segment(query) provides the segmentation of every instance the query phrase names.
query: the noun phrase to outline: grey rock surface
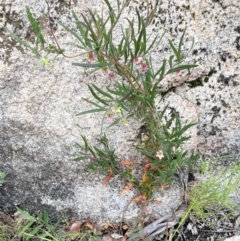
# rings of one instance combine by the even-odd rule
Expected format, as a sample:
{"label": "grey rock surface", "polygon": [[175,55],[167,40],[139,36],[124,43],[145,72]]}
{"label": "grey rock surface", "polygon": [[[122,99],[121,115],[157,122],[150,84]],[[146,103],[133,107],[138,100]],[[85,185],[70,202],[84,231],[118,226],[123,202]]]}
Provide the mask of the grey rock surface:
{"label": "grey rock surface", "polygon": [[[0,34],[0,169],[8,173],[5,184],[0,189],[0,207],[11,212],[16,205],[27,211],[34,212],[47,209],[52,217],[59,217],[62,213],[81,219],[89,218],[99,222],[105,220],[120,221],[123,211],[133,196],[134,191],[120,197],[120,183],[117,176],[105,187],[101,184],[104,176],[85,173],[83,163],[75,163],[71,160],[77,156],[78,150],[75,144],[80,141],[80,136],[85,134],[91,144],[101,132],[102,115],[94,114],[78,117],[77,113],[92,108],[81,99],[91,97],[86,85],[93,82],[103,86],[109,82],[101,73],[88,74],[84,69],[74,66],[70,63],[84,61],[85,57],[81,56],[73,60],[60,57],[52,61],[50,68],[41,65],[39,60],[33,58],[29,52],[10,37],[5,35],[2,27],[6,27],[31,43],[33,37],[25,12],[25,5],[29,6],[35,15],[40,17],[42,11],[46,10],[45,1],[28,0],[23,4],[21,0],[5,0],[0,5],[1,19]],[[197,121],[198,125],[190,130],[192,138],[187,144],[188,149],[194,148],[204,155],[211,156],[239,153],[240,147],[240,69],[240,0],[209,1],[167,0],[158,3],[157,11],[150,28],[153,34],[166,32],[162,45],[157,48],[154,60],[156,64],[160,64],[164,57],[169,56],[168,38],[176,43],[185,27],[187,27],[186,40],[184,44],[187,51],[191,44],[191,37],[195,38],[194,48],[189,57],[189,61],[195,61],[200,66],[189,74],[184,72],[182,76],[172,76],[160,84],[168,90],[164,98],[164,104],[168,103],[179,111],[183,121]],[[73,1],[50,1],[51,15],[54,21],[59,20],[71,26],[71,12],[72,8],[77,14],[86,13],[87,8],[99,11],[108,11],[101,0]],[[120,160],[139,157],[126,144],[126,140],[135,135],[139,123],[135,123],[136,129],[119,126],[119,130],[111,129],[107,131]],[[158,217],[177,208],[182,202],[181,189],[177,183],[170,188],[154,197],[162,200],[162,205],[151,205],[148,210]],[[65,48],[68,55],[75,54],[76,49],[66,44],[73,40],[58,26],[55,32],[59,42]],[[146,14],[146,1],[133,1],[122,16],[134,17],[134,7],[138,8],[142,14]],[[125,216],[127,220],[136,217],[139,211],[137,205],[131,204]]]}

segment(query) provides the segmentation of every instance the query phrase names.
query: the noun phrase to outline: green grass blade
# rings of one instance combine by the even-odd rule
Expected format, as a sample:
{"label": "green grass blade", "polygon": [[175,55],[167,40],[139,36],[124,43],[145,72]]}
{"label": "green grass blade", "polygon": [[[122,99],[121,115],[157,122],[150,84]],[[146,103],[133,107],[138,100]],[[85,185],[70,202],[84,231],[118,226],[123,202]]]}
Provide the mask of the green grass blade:
{"label": "green grass blade", "polygon": [[43,226],[44,225],[39,225],[36,227],[29,233],[26,235],[30,235],[25,239],[28,240],[29,240],[36,235]]}
{"label": "green grass blade", "polygon": [[25,218],[32,221],[36,221],[36,218],[32,216],[28,213],[24,211],[17,207],[16,207],[18,212]]}
{"label": "green grass blade", "polygon": [[43,220],[45,225],[48,225],[49,223],[49,218],[48,214],[46,210],[44,210],[43,215]]}
{"label": "green grass blade", "polygon": [[27,223],[22,229],[20,233],[20,235],[25,234],[26,231],[33,225],[35,221],[31,221]]}

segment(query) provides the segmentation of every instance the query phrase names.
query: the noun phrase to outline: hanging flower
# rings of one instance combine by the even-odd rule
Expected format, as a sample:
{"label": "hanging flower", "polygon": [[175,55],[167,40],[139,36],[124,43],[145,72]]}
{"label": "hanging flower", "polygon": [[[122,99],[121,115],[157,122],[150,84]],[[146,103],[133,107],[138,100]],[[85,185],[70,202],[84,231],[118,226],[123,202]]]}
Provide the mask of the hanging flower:
{"label": "hanging flower", "polygon": [[113,110],[113,113],[121,113],[121,108],[117,103],[113,108],[112,112]]}
{"label": "hanging flower", "polygon": [[46,58],[42,58],[41,61],[42,64],[49,67],[50,65],[50,64]]}
{"label": "hanging flower", "polygon": [[93,52],[89,52],[87,55],[87,57],[91,63],[92,62],[95,60],[95,56],[94,56]]}
{"label": "hanging flower", "polygon": [[146,62],[142,62],[141,68],[141,72],[146,72],[148,70],[148,66],[147,66]]}
{"label": "hanging flower", "polygon": [[181,76],[182,73],[181,70],[179,70],[175,72],[176,76]]}
{"label": "hanging flower", "polygon": [[111,71],[108,75],[110,81],[114,81],[115,79],[115,74],[112,72]]}
{"label": "hanging flower", "polygon": [[114,117],[115,116],[111,113],[107,114],[107,120],[109,121],[113,121]]}
{"label": "hanging flower", "polygon": [[125,117],[122,119],[122,121],[124,126],[128,126],[128,123]]}
{"label": "hanging flower", "polygon": [[109,75],[107,74],[109,74],[109,70],[107,68],[103,68],[102,70],[103,74]]}
{"label": "hanging flower", "polygon": [[164,157],[163,152],[164,151],[160,150],[156,153],[156,158],[157,156],[160,160]]}
{"label": "hanging flower", "polygon": [[133,65],[138,65],[142,62],[142,58],[140,57],[136,57],[133,62],[135,64]]}

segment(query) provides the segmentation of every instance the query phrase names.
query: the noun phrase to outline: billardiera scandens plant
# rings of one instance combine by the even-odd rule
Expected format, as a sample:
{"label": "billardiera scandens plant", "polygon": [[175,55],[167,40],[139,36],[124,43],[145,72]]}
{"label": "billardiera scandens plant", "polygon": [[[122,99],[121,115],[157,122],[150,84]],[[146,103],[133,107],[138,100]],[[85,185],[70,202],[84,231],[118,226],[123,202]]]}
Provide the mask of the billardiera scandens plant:
{"label": "billardiera scandens plant", "polygon": [[[180,77],[181,72],[196,67],[195,64],[184,63],[185,58],[191,49],[183,55],[182,47],[186,29],[182,33],[177,48],[169,39],[169,44],[173,53],[168,59],[163,59],[161,66],[154,68],[152,61],[152,53],[162,40],[163,36],[156,35],[151,42],[146,30],[154,16],[156,8],[148,11],[148,15],[144,19],[137,10],[135,19],[126,19],[128,24],[125,29],[117,25],[123,15],[123,12],[131,0],[122,1],[116,0],[116,11],[111,5],[109,0],[104,0],[108,9],[108,16],[101,15],[88,9],[88,17],[83,14],[79,18],[73,10],[72,15],[77,28],[73,30],[61,22],[58,23],[78,41],[77,47],[80,51],[79,55],[87,54],[87,63],[74,62],[73,65],[88,68],[92,71],[101,71],[109,80],[109,84],[103,88],[93,84],[88,85],[89,90],[95,101],[84,98],[83,100],[93,105],[94,108],[80,113],[77,115],[105,112],[103,119],[109,123],[109,127],[115,128],[118,123],[129,125],[129,118],[137,121],[144,131],[144,135],[137,135],[140,139],[131,145],[143,156],[142,170],[142,178],[136,177],[134,173],[134,164],[130,166],[119,166],[114,150],[110,149],[106,134],[99,140],[102,147],[91,147],[88,143],[86,137],[82,136],[83,145],[80,145],[80,155],[75,161],[89,160],[89,155],[93,157],[90,165],[92,169],[102,170],[109,178],[118,173],[126,182],[136,187],[141,195],[149,199],[154,191],[165,185],[170,184],[178,169],[189,164],[198,157],[193,153],[189,154],[180,148],[184,142],[190,138],[183,135],[194,123],[182,126],[177,112],[173,110],[170,117],[165,121],[167,106],[160,111],[156,108],[155,100],[161,93],[158,88],[161,81],[168,75],[175,74]],[[61,54],[67,57],[54,35],[54,31],[50,31],[55,42],[55,46],[46,42],[41,25],[33,16],[29,8],[27,8],[28,17],[36,36],[35,48],[11,32],[14,38],[31,50],[36,57],[41,59],[44,65],[49,66],[49,62],[46,57],[50,53]],[[114,31],[121,31],[121,37],[115,40]],[[49,17],[49,11],[44,17]]]}

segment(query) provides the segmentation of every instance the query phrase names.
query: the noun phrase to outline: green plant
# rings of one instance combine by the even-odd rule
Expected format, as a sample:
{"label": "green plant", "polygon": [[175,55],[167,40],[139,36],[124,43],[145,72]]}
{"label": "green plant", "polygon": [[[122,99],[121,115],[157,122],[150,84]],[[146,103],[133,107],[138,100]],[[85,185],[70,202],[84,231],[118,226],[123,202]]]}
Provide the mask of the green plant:
{"label": "green plant", "polygon": [[[147,34],[147,29],[155,13],[156,8],[148,12],[147,18],[143,18],[136,9],[136,19],[126,19],[128,25],[125,29],[118,26],[124,8],[129,4],[129,0],[121,3],[117,0],[117,10],[115,11],[108,0],[104,0],[108,9],[108,17],[88,10],[88,17],[82,14],[80,20],[73,10],[72,15],[76,24],[76,30],[71,29],[62,23],[58,23],[77,40],[78,44],[73,44],[87,56],[88,62],[84,63],[75,62],[73,65],[91,69],[90,73],[101,70],[109,80],[109,84],[103,88],[93,84],[87,85],[94,100],[83,99],[95,107],[77,115],[104,112],[103,122],[110,121],[109,127],[115,126],[121,122],[125,125],[129,125],[129,120],[134,120],[139,123],[138,142],[132,145],[145,159],[145,163],[142,163],[142,175],[140,179],[133,174],[134,160],[126,161],[123,165],[116,160],[115,151],[109,148],[108,139],[104,132],[100,142],[103,148],[89,146],[86,137],[82,137],[84,145],[80,145],[82,155],[74,160],[90,160],[89,168],[102,171],[107,174],[104,184],[114,175],[119,173],[125,182],[129,183],[129,187],[135,186],[145,201],[151,198],[153,191],[170,184],[178,169],[190,164],[198,157],[194,153],[190,155],[181,148],[183,143],[191,138],[183,134],[196,123],[190,123],[182,126],[178,113],[173,108],[169,117],[166,113],[168,106],[159,111],[156,106],[156,99],[161,93],[158,87],[161,81],[168,75],[178,74],[182,71],[189,70],[197,65],[184,62],[191,49],[184,53],[182,49],[186,28],[183,32],[177,48],[170,39],[169,43],[172,53],[168,59],[164,59],[160,66],[154,67],[152,55],[164,36],[158,35],[152,39]],[[43,32],[44,19],[48,19],[49,13],[42,17],[39,24],[34,18],[28,7],[27,16],[36,35],[35,48],[11,33],[13,37],[34,53],[46,66],[50,64],[42,53],[48,53],[62,54],[67,57],[57,41],[52,30],[51,32],[56,45],[55,47],[46,43]],[[114,33],[118,31],[121,37],[117,40]]]}
{"label": "green plant", "polygon": [[11,240],[10,237],[12,231],[9,229],[9,227],[1,222],[0,223],[0,240],[3,241],[9,241]]}
{"label": "green plant", "polygon": [[176,235],[177,231],[186,221],[189,216],[194,216],[196,220],[200,221],[204,221],[206,218],[217,215],[221,210],[227,210],[230,214],[237,210],[240,210],[238,206],[234,202],[231,197],[236,191],[240,186],[240,167],[239,163],[233,164],[226,168],[222,166],[217,167],[215,162],[211,163],[211,161],[206,162],[202,161],[202,169],[205,173],[204,174],[205,178],[187,189],[186,193],[186,197],[188,201],[188,207],[180,221],[177,230],[173,234],[172,238]]}
{"label": "green plant", "polygon": [[191,209],[193,214],[198,218],[203,219],[216,213],[216,210],[221,210],[219,209],[226,208],[232,211],[237,208],[233,201],[231,197],[232,195],[240,185],[240,164],[234,164],[226,168],[220,167],[206,174],[207,178],[199,183],[200,184],[195,185],[189,190],[188,195],[190,206],[189,208]]}
{"label": "green plant", "polygon": [[[118,173],[117,166],[116,157],[114,151],[110,149],[106,135],[103,136],[103,137],[98,140],[100,147],[95,147],[91,148],[88,143],[86,139],[86,137],[82,136],[82,138],[84,142],[84,146],[79,145],[79,146],[82,151],[80,152],[81,156],[74,159],[74,161],[87,160],[89,160],[89,164],[87,164],[87,168],[91,170],[99,170],[103,172],[105,174],[109,173],[109,171],[114,175]],[[101,150],[101,146],[103,147]]]}
{"label": "green plant", "polygon": [[34,239],[32,238],[37,238],[37,240],[52,241],[60,241],[62,240],[63,232],[58,232],[58,229],[60,222],[59,220],[57,223],[53,224],[50,222],[49,217],[47,211],[45,211],[39,214],[36,218],[28,213],[24,211],[19,208],[17,208],[17,209],[20,214],[25,220],[24,224],[19,233],[19,236],[23,237],[25,241],[30,240]]}
{"label": "green plant", "polygon": [[72,241],[76,240],[83,241],[97,241],[101,240],[100,235],[98,237],[96,233],[97,230],[81,230],[81,232],[72,232],[68,222],[63,222],[58,221],[55,223],[51,222],[48,213],[45,211],[36,216],[36,217],[18,208],[17,207],[18,212],[17,212],[14,220],[11,216],[0,212],[0,241],[26,241],[30,240],[35,241]]}
{"label": "green plant", "polygon": [[1,171],[0,172],[0,187],[5,181],[6,173]]}

